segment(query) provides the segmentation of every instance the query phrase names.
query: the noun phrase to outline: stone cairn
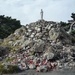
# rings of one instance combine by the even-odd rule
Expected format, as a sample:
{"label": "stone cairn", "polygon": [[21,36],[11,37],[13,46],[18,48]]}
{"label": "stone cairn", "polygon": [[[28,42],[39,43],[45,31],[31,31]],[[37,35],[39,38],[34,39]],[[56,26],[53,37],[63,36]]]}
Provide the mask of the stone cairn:
{"label": "stone cairn", "polygon": [[[36,69],[37,72],[41,71],[44,72],[49,71],[53,69],[56,70],[56,68],[59,69],[57,68],[62,68],[63,65],[67,66],[71,67],[75,65],[73,63],[75,56],[75,47],[71,45],[71,36],[64,31],[64,29],[62,29],[60,24],[56,22],[50,21],[45,21],[43,18],[43,11],[41,8],[41,20],[39,20],[35,22],[28,24],[25,25],[27,26],[22,26],[22,27],[18,29],[12,34],[5,39],[4,40],[2,43],[2,45],[6,45],[12,48],[11,52],[6,56],[10,59],[13,59],[13,60],[12,61],[4,62],[4,66],[8,64],[6,63],[10,63],[7,65],[14,64],[12,65],[17,65],[21,70],[30,69]],[[16,58],[14,59],[12,58]],[[65,64],[66,62],[66,65]]]}

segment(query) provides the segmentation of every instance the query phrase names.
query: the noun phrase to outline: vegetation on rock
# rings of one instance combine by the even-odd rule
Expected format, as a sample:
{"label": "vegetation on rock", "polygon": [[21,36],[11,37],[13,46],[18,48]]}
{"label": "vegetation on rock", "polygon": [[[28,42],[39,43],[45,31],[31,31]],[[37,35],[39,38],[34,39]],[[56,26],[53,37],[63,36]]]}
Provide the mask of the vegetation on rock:
{"label": "vegetation on rock", "polygon": [[[65,31],[69,31],[70,27],[71,24],[64,22],[61,21],[60,23],[62,28],[64,28]],[[73,36],[72,41],[72,43],[75,43],[75,30],[72,30],[70,34]]]}
{"label": "vegetation on rock", "polygon": [[0,74],[5,74],[12,73],[16,73],[22,71],[17,67],[19,66],[13,65],[8,65],[5,69],[4,65],[0,64]]}
{"label": "vegetation on rock", "polygon": [[62,22],[60,22],[61,26],[62,27],[63,27],[65,31],[68,31],[70,28],[70,24],[65,22],[60,21]]}
{"label": "vegetation on rock", "polygon": [[70,34],[73,36],[72,41],[72,43],[75,43],[75,30],[72,30]]}

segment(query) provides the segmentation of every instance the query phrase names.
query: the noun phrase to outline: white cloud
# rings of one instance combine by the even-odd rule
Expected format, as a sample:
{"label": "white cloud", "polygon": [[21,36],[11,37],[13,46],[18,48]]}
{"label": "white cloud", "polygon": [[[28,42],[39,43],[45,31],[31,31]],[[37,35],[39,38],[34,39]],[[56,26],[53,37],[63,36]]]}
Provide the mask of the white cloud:
{"label": "white cloud", "polygon": [[40,19],[40,9],[42,8],[44,12],[44,18],[45,20],[49,20],[50,22],[50,20],[57,21],[66,21],[72,18],[70,18],[72,12],[75,12],[75,7],[74,9],[75,5],[75,0],[0,0],[0,15],[4,15],[3,14],[7,16],[12,16],[10,17],[18,19],[22,22],[20,23],[24,25],[27,23],[33,22],[34,21],[38,21],[36,20]]}

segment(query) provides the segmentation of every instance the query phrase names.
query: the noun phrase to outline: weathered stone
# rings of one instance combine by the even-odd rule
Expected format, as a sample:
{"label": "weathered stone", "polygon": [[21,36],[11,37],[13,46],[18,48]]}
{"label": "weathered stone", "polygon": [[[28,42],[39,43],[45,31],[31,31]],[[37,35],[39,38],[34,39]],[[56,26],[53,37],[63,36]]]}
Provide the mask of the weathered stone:
{"label": "weathered stone", "polygon": [[35,65],[34,64],[30,64],[29,67],[30,69],[34,69],[35,67]]}
{"label": "weathered stone", "polygon": [[40,52],[44,50],[44,45],[45,47],[44,41],[41,40],[41,39],[37,39],[39,40],[36,40],[34,46],[31,48],[33,51]]}
{"label": "weathered stone", "polygon": [[21,36],[26,30],[26,29],[23,25],[22,27],[16,30],[14,34],[16,35],[20,35]]}
{"label": "weathered stone", "polygon": [[55,28],[54,27],[50,29],[52,30],[49,31],[49,33],[50,40],[55,40],[57,42],[59,38],[60,42],[61,40],[63,44],[71,44],[71,36],[66,33],[63,29],[60,28],[62,27],[58,28],[59,27]]}
{"label": "weathered stone", "polygon": [[23,43],[22,47],[30,46],[31,48],[34,44],[34,41],[28,40],[27,40]]}
{"label": "weathered stone", "polygon": [[48,51],[48,53],[47,51],[44,55],[45,58],[46,56],[47,60],[52,59],[54,57],[54,53]]}

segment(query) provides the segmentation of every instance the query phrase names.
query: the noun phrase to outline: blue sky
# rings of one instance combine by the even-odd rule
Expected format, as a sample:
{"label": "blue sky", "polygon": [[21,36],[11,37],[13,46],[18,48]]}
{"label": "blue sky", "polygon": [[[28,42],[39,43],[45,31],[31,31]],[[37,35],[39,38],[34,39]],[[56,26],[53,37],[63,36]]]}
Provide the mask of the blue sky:
{"label": "blue sky", "polygon": [[44,19],[50,21],[54,21],[58,22],[62,21],[66,22],[72,18],[70,17],[72,12],[75,12],[75,0],[0,0],[0,15],[11,16],[13,18],[15,18],[21,21],[21,24],[25,25],[26,24],[30,24],[28,23],[34,22],[40,19],[40,10],[43,9],[44,13]]}

